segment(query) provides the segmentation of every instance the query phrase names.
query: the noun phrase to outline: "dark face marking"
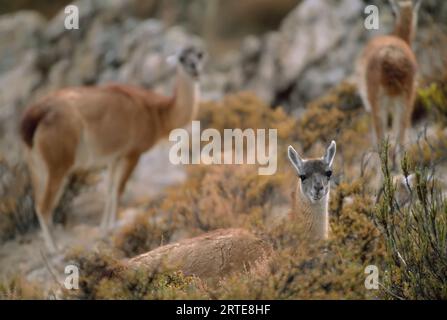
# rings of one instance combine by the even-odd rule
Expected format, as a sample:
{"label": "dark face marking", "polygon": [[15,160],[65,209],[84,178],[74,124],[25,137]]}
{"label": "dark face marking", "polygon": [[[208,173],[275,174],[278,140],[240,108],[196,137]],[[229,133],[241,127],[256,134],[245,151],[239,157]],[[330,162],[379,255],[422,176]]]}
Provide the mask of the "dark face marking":
{"label": "dark face marking", "polygon": [[332,174],[332,165],[336,150],[336,146],[335,141],[332,141],[322,158],[303,160],[292,146],[289,146],[288,151],[288,156],[300,179],[301,192],[313,202],[321,200],[329,193],[330,185],[330,181]]}
{"label": "dark face marking", "polygon": [[311,160],[303,161],[302,170],[302,174],[300,171],[301,188],[302,192],[312,201],[317,201],[321,199],[328,194],[329,190],[329,184],[332,172],[328,165],[323,161],[319,159],[313,159]]}
{"label": "dark face marking", "polygon": [[193,78],[198,80],[203,69],[205,54],[202,50],[191,46],[183,49],[179,56],[179,61],[181,65],[187,74]]}

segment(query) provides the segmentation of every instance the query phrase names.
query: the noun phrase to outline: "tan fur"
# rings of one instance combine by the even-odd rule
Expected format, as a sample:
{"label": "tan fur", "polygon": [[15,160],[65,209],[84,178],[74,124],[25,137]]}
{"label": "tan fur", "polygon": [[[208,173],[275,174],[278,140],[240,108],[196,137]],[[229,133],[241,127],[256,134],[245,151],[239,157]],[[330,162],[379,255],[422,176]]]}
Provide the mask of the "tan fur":
{"label": "tan fur", "polygon": [[126,261],[127,267],[134,269],[142,269],[146,272],[153,272],[160,269],[165,270],[180,270],[186,275],[191,275],[199,277],[206,280],[217,280],[232,273],[245,271],[254,266],[258,263],[265,262],[268,256],[272,255],[272,247],[248,231],[243,229],[218,229],[193,238],[187,239],[174,243],[159,247],[153,250],[135,257]]}
{"label": "tan fur", "polygon": [[47,245],[54,251],[54,244],[47,227],[51,225],[53,211],[58,202],[68,175],[74,170],[80,168],[89,168],[107,165],[109,170],[106,203],[102,224],[103,229],[109,228],[115,219],[118,199],[141,154],[149,149],[173,129],[184,126],[196,116],[198,110],[199,94],[198,83],[187,75],[182,68],[178,65],[176,90],[173,97],[166,97],[141,88],[122,85],[110,85],[98,87],[67,88],[51,94],[27,110],[22,119],[22,138],[26,146],[27,158],[32,178],[37,213],[41,224]]}
{"label": "tan fur", "polygon": [[391,114],[393,122],[391,138],[402,148],[404,144],[406,130],[410,127],[415,95],[417,64],[416,58],[411,48],[411,43],[413,38],[415,21],[417,12],[414,12],[410,1],[399,4],[400,10],[393,35],[376,37],[368,43],[358,61],[357,68],[359,91],[366,109],[371,112],[372,119],[377,145],[386,137],[388,126],[388,118]]}
{"label": "tan fur", "polygon": [[327,240],[329,236],[329,216],[328,209],[332,171],[332,166],[336,151],[336,144],[333,140],[322,158],[303,159],[292,146],[288,146],[288,153],[289,159],[299,176],[296,189],[292,194],[292,204],[289,216],[292,220],[298,222],[303,229],[305,238],[312,240]]}
{"label": "tan fur", "polygon": [[291,210],[289,214],[290,219],[301,224],[307,234],[306,236],[311,240],[327,240],[329,237],[329,224],[328,207],[329,193],[322,202],[313,203],[301,192],[301,184],[298,182],[296,189],[292,194],[292,203]]}

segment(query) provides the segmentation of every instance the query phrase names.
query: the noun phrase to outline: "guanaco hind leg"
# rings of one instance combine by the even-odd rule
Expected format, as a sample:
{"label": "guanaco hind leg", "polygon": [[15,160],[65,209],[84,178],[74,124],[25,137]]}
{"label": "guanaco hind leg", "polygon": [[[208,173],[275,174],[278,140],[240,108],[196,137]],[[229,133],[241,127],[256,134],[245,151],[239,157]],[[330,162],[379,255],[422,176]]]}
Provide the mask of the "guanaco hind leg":
{"label": "guanaco hind leg", "polygon": [[[49,173],[48,170],[41,170],[38,174],[35,167],[31,176],[34,176],[33,181],[33,187],[35,190],[35,206],[36,212],[46,246],[51,253],[57,251],[57,247],[51,232],[53,213],[59,201],[65,186],[67,172],[60,171],[56,173]],[[38,188],[43,184],[44,184],[44,188]],[[42,190],[44,191],[37,191]]]}
{"label": "guanaco hind leg", "polygon": [[108,170],[106,203],[101,224],[102,231],[105,232],[113,227],[116,219],[119,201],[120,196],[124,190],[125,185],[133,170],[138,162],[139,154],[133,154],[117,160],[110,165]]}

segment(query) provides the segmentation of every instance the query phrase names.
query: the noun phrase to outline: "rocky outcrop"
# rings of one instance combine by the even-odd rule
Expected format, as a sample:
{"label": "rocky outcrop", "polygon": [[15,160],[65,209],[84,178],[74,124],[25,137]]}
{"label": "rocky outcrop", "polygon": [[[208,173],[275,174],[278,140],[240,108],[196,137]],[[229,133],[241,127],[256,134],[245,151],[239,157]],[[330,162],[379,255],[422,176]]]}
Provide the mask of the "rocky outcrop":
{"label": "rocky outcrop", "polygon": [[[353,68],[352,63],[359,50],[362,36],[362,2],[358,0],[326,1],[321,0],[306,0],[294,9],[283,21],[278,31],[271,32],[258,41],[252,38],[247,38],[242,49],[241,66],[234,71],[236,83],[254,91],[270,104],[280,103],[291,109],[302,106],[345,78],[351,73]],[[255,63],[256,67],[249,68],[253,72],[246,72],[246,65]]]}
{"label": "rocky outcrop", "polygon": [[63,87],[96,84],[107,82],[120,82],[141,85],[165,92],[171,90],[174,68],[166,63],[166,57],[185,45],[201,41],[197,37],[190,35],[182,28],[177,27],[167,28],[158,20],[142,20],[132,15],[132,0],[80,0],[73,3],[79,7],[80,15],[79,30],[65,30],[64,25],[65,14],[63,10],[49,22],[35,12],[20,12],[0,17],[0,55],[2,59],[0,63],[0,128],[1,134],[0,145],[11,147],[9,154],[18,154],[18,146],[16,133],[20,115],[26,105],[50,92]]}
{"label": "rocky outcrop", "polygon": [[[173,68],[166,63],[166,57],[188,43],[204,43],[199,37],[191,34],[182,26],[167,27],[160,20],[139,18],[135,13],[135,0],[79,0],[73,3],[80,9],[80,30],[68,30],[64,28],[64,10],[48,22],[37,13],[25,11],[0,17],[0,35],[2,39],[0,46],[0,126],[1,140],[8,140],[12,154],[17,145],[12,142],[9,133],[14,132],[18,118],[25,106],[35,99],[61,87],[116,82],[142,85],[163,92],[169,92],[172,88]],[[225,93],[246,90],[253,91],[271,105],[282,105],[289,111],[301,110],[307,103],[352,74],[356,58],[367,39],[379,33],[389,33],[393,20],[388,6],[380,7],[380,31],[368,31],[363,26],[365,0],[353,0],[328,1],[322,0],[303,0],[285,17],[279,28],[259,37],[250,35],[243,40],[240,49],[219,57],[211,57],[202,80],[203,99],[220,99]],[[434,54],[417,55],[426,67],[441,56],[436,49]],[[436,7],[431,0],[423,5],[430,15]],[[444,42],[436,38],[431,45],[440,45]],[[425,53],[434,50],[424,50],[425,44],[418,51]]]}
{"label": "rocky outcrop", "polygon": [[[2,57],[9,57],[0,61],[0,82],[2,86],[0,119],[11,119],[12,114],[21,112],[24,106],[33,100],[61,87],[101,83],[114,81],[141,85],[163,91],[170,91],[173,68],[166,64],[166,56],[173,53],[183,46],[192,42],[200,43],[201,39],[186,32],[184,28],[176,26],[168,28],[160,21],[152,19],[143,20],[134,16],[132,0],[79,0],[73,3],[80,9],[80,30],[65,30],[64,25],[65,14],[63,10],[48,22],[37,13],[23,12],[0,17],[0,35],[7,35],[12,41],[2,41],[0,52]],[[317,95],[347,75],[351,71],[349,66],[358,48],[356,44],[359,37],[358,21],[361,16],[361,0],[345,0],[334,2],[319,0],[307,0],[301,2],[283,21],[278,31],[274,31],[261,38],[249,37],[245,40],[240,51],[218,61],[211,59],[203,79],[203,99],[217,99],[229,91],[252,90],[269,103],[281,102],[283,96],[296,96],[295,100],[305,101]]]}
{"label": "rocky outcrop", "polygon": [[[17,119],[17,114],[16,110],[17,106],[26,102],[31,93],[41,80],[41,75],[35,69],[37,54],[35,49],[39,44],[45,24],[45,20],[38,13],[24,11],[13,15],[1,16],[0,23],[0,56],[0,99],[0,143],[10,133],[14,130]],[[9,139],[9,144],[5,147],[10,147],[14,145]]]}

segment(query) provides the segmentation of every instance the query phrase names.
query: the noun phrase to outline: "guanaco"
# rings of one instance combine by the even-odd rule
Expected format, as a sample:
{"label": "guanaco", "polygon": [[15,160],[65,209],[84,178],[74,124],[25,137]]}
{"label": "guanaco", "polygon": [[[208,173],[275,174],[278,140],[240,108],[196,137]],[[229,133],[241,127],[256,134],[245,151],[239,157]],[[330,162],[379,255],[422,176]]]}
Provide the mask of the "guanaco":
{"label": "guanaco", "polygon": [[299,178],[296,189],[294,193],[291,215],[291,219],[300,219],[307,231],[309,239],[320,240],[326,240],[329,236],[329,220],[328,207],[330,191],[330,182],[332,175],[332,168],[336,150],[336,143],[332,140],[323,157],[319,158],[303,159],[292,146],[288,146],[288,156],[291,163],[295,169]]}
{"label": "guanaco", "polygon": [[36,211],[46,246],[51,253],[57,250],[51,231],[53,211],[59,200],[68,176],[76,169],[103,166],[108,167],[106,198],[101,227],[103,231],[110,230],[116,219],[118,200],[124,189],[127,182],[141,155],[152,147],[173,129],[184,126],[197,116],[200,97],[199,80],[203,67],[205,55],[204,51],[194,46],[188,46],[176,55],[177,64],[176,85],[173,96],[167,97],[143,88],[118,84],[112,84],[101,86],[66,88],[51,94],[27,108],[21,120],[20,129],[32,182]]}
{"label": "guanaco", "polygon": [[411,126],[411,118],[415,99],[416,77],[418,66],[416,58],[412,48],[412,44],[416,29],[419,9],[421,4],[421,0],[416,1],[414,5],[412,1],[390,1],[396,20],[393,34],[374,37],[365,47],[357,63],[358,89],[366,110],[371,113],[376,142],[376,145],[380,144],[385,137],[388,126],[389,117],[392,116],[392,129],[390,140],[393,144],[392,150],[393,158],[397,155],[397,151],[404,147],[406,130]]}

